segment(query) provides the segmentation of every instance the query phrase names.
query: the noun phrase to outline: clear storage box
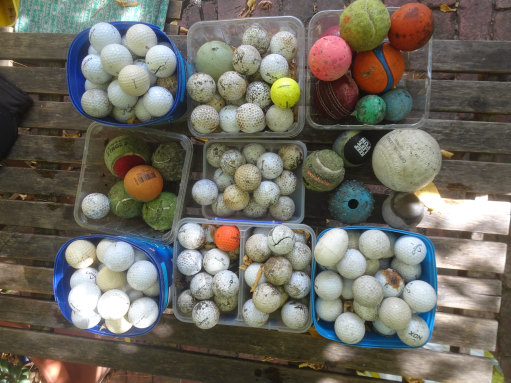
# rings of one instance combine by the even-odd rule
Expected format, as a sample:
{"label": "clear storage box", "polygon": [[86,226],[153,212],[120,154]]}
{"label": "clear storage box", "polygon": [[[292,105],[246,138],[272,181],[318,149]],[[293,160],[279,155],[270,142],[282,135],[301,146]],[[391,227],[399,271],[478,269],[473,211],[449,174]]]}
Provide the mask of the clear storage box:
{"label": "clear storage box", "polygon": [[[229,269],[238,275],[240,287],[238,297],[238,304],[236,308],[228,313],[221,313],[218,324],[224,325],[241,326],[249,327],[242,318],[242,309],[243,305],[252,295],[250,288],[244,278],[244,270],[239,267],[244,264],[245,250],[245,244],[247,240],[253,233],[257,229],[265,229],[269,230],[277,225],[270,223],[251,221],[222,220],[218,219],[214,220],[210,220],[198,218],[184,218],[179,223],[179,227],[190,222],[199,224],[204,226],[211,225],[217,226],[224,225],[235,225],[240,231],[240,250],[239,259],[231,264]],[[189,283],[183,275],[178,270],[176,264],[176,258],[184,249],[177,239],[174,243],[173,279],[174,283],[172,302],[173,302],[173,312],[177,319],[184,322],[193,323],[192,316],[181,313],[177,306],[177,299],[182,292],[188,288]],[[312,323],[312,316],[302,328],[298,329],[292,329],[286,326],[283,322],[280,315],[280,309],[271,314],[268,320],[261,328],[277,330],[285,332],[292,332],[301,333],[307,331]],[[305,235],[306,243],[313,253],[316,241],[316,237],[314,231],[309,226],[302,224],[284,223],[294,231]],[[309,307],[309,317],[311,312],[309,295],[308,295],[300,301]],[[310,269],[306,269],[305,271],[310,275]]]}
{"label": "clear storage box", "polygon": [[[259,143],[263,145],[267,151],[277,153],[280,147],[286,144],[295,144],[301,148],[304,160],[307,155],[307,147],[303,142],[295,140],[264,140],[260,139],[250,140],[245,138],[238,140],[218,139],[207,141],[204,146],[203,153],[203,177],[212,180],[216,169],[208,163],[206,156],[206,152],[211,145],[215,143],[222,143],[231,148],[240,150],[246,145],[252,143]],[[295,211],[292,218],[282,223],[299,223],[303,221],[305,213],[305,188],[302,179],[302,163],[294,172],[297,178],[297,183],[296,190],[289,196],[295,204]],[[243,211],[237,211],[230,217],[220,217],[222,218],[250,220],[256,219],[259,221],[267,221],[274,222],[279,221],[272,217],[268,211],[265,216],[258,218],[252,218],[244,215]],[[213,211],[210,204],[207,206],[202,206],[202,215],[209,219],[217,217]]]}
{"label": "clear storage box", "polygon": [[[76,198],[74,208],[74,216],[77,223],[81,226],[89,230],[115,235],[123,235],[161,243],[170,243],[174,240],[175,229],[183,211],[185,197],[192,157],[193,149],[190,139],[186,136],[161,129],[153,129],[145,127],[118,127],[105,125],[93,122],[89,127],[86,134],[83,158]],[[177,196],[177,200],[172,227],[169,231],[160,231],[152,229],[140,216],[127,219],[121,218],[115,215],[110,211],[106,217],[96,220],[86,217],[81,210],[81,204],[86,195],[93,193],[101,193],[107,195],[111,187],[120,180],[109,171],[105,163],[104,156],[105,148],[109,141],[117,137],[126,135],[131,136],[148,143],[153,152],[159,144],[176,142],[185,150],[185,158],[180,181],[171,182],[165,181],[163,191],[172,192]]]}
{"label": "clear storage box", "polygon": [[[404,120],[394,123],[384,121],[376,125],[365,125],[358,121],[353,114],[340,121],[336,121],[317,112],[312,99],[312,95],[315,83],[318,81],[307,68],[307,81],[306,118],[311,127],[318,129],[336,130],[347,129],[386,129],[409,128],[419,128],[424,124],[429,114],[431,86],[432,58],[432,38],[428,43],[420,49],[408,52],[402,51],[405,62],[404,74],[396,87],[405,89],[411,94],[413,101],[412,110]],[[327,29],[339,25],[339,19],[344,10],[325,10],[317,13],[311,18],[308,29],[306,58],[312,46]],[[395,7],[387,7],[391,15],[399,8]]]}
{"label": "clear storage box", "polygon": [[[266,138],[289,138],[298,135],[304,127],[305,119],[305,66],[304,62],[305,52],[305,29],[303,24],[298,18],[290,16],[276,16],[274,17],[257,17],[232,19],[226,20],[204,21],[194,23],[189,30],[187,37],[187,61],[194,66],[197,51],[204,43],[215,40],[222,41],[233,47],[241,45],[243,33],[248,27],[256,23],[260,25],[272,35],[280,31],[287,31],[293,33],[297,39],[298,49],[295,57],[292,61],[293,70],[295,73],[294,78],[300,86],[301,94],[299,100],[293,109],[295,117],[294,123],[286,132],[275,132],[267,129],[257,133],[231,133],[220,131],[208,134],[200,133],[193,128],[188,118],[188,128],[194,136],[205,138],[239,138],[243,137]],[[188,115],[199,104],[188,97]]]}

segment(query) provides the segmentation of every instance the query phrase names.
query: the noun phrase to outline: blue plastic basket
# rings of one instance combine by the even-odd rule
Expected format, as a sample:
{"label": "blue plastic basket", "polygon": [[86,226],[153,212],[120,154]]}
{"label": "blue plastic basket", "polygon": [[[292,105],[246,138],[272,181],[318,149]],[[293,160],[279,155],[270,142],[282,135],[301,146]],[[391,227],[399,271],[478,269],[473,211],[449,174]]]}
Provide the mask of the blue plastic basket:
{"label": "blue plastic basket", "polygon": [[147,23],[124,21],[109,22],[116,27],[122,35],[133,25],[138,24],[144,24],[150,27],[156,34],[158,43],[164,42],[169,43],[176,56],[177,62],[176,68],[177,78],[177,85],[176,96],[169,112],[163,116],[144,122],[130,124],[120,123],[116,122],[112,117],[108,117],[101,119],[93,117],[85,113],[81,105],[81,98],[85,90],[85,78],[81,71],[81,64],[83,60],[88,53],[88,49],[90,45],[88,37],[90,28],[85,29],[76,35],[69,48],[67,58],[67,82],[69,95],[72,103],[78,112],[87,118],[104,124],[116,126],[143,126],[176,120],[182,116],[186,111],[187,107],[186,86],[187,74],[187,66],[186,61],[171,39],[161,30],[157,26]]}
{"label": "blue plastic basket", "polygon": [[[419,238],[425,243],[427,249],[427,253],[425,258],[421,264],[422,272],[420,279],[428,283],[437,291],[437,275],[434,246],[430,239],[423,235],[416,233],[385,227],[360,226],[339,227],[345,230],[366,230],[373,229],[391,232],[397,234],[398,236],[407,235]],[[371,348],[386,348],[391,349],[414,348],[419,348],[423,346],[414,347],[407,345],[401,341],[397,335],[389,336],[382,336],[375,332],[366,332],[364,338],[358,343],[351,346]],[[314,278],[320,271],[314,258],[312,268],[311,299],[312,314],[314,326],[320,335],[328,339],[336,341],[342,344],[346,344],[336,336],[334,328],[334,322],[329,322],[319,319],[315,311],[315,299],[316,295],[314,291]],[[433,331],[436,307],[425,313],[417,314],[425,320],[429,328],[429,337],[426,343],[430,340]],[[317,239],[317,243],[324,234],[333,228],[329,228],[321,232]]]}
{"label": "blue plastic basket", "polygon": [[158,300],[159,313],[156,321],[150,326],[146,328],[139,328],[133,327],[125,333],[119,334],[114,334],[105,328],[101,328],[104,321],[92,328],[85,330],[96,334],[120,337],[131,337],[145,334],[151,330],[158,322],[169,301],[169,288],[172,283],[172,263],[173,247],[164,245],[146,242],[135,238],[118,236],[104,235],[84,235],[72,239],[66,242],[59,250],[56,257],[54,265],[53,287],[56,302],[57,302],[62,313],[67,320],[72,323],[71,316],[72,310],[68,303],[68,295],[71,289],[70,284],[70,278],[76,269],[70,266],[65,259],[65,252],[69,244],[77,240],[89,240],[96,244],[101,240],[106,238],[118,241],[123,241],[146,254],[157,269],[160,288],[160,292]]}

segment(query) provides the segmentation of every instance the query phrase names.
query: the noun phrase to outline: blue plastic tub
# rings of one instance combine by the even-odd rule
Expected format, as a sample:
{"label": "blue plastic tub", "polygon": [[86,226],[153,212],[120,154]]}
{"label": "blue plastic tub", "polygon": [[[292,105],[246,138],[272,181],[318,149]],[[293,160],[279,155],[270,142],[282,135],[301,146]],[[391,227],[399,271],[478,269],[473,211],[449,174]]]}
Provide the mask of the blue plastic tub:
{"label": "blue plastic tub", "polygon": [[112,117],[106,117],[101,119],[90,116],[85,113],[81,105],[81,98],[85,90],[85,78],[81,71],[81,64],[83,60],[88,53],[88,49],[90,45],[88,37],[90,28],[84,30],[76,35],[69,48],[67,58],[67,82],[69,95],[72,103],[78,112],[87,118],[104,124],[116,126],[143,126],[176,120],[182,116],[186,111],[187,107],[186,86],[187,74],[187,65],[185,60],[182,55],[173,42],[167,35],[156,26],[148,23],[124,21],[109,22],[116,27],[123,36],[132,25],[139,24],[144,24],[150,27],[157,35],[158,43],[164,42],[169,43],[176,56],[177,60],[176,73],[177,73],[178,83],[176,94],[173,105],[166,115],[144,122],[130,124],[120,123],[116,122]]}
{"label": "blue plastic tub", "polygon": [[[407,235],[419,238],[425,243],[427,250],[427,255],[421,264],[422,270],[422,274],[420,279],[428,283],[434,288],[438,296],[437,285],[437,275],[434,246],[430,239],[423,235],[416,233],[385,227],[360,226],[339,227],[345,230],[365,230],[374,229],[392,232],[399,236]],[[414,348],[419,348],[423,346],[414,347],[407,345],[401,341],[397,335],[390,336],[383,336],[373,331],[372,332],[366,331],[364,338],[358,343],[351,346],[371,348],[386,348],[391,349]],[[314,277],[321,271],[313,257],[312,271],[311,296],[311,302],[312,314],[314,326],[320,335],[328,339],[336,341],[342,344],[347,344],[339,340],[335,333],[334,326],[334,322],[327,322],[318,318],[315,311]],[[429,338],[425,344],[429,341],[433,332],[434,323],[436,306],[428,312],[417,314],[425,320],[429,328]],[[323,234],[332,229],[332,227],[321,232],[317,238],[316,244],[323,235]]]}
{"label": "blue plastic tub", "polygon": [[57,302],[62,313],[67,320],[72,323],[71,316],[72,310],[68,303],[68,295],[70,291],[70,279],[73,272],[77,270],[69,265],[65,258],[65,252],[70,243],[76,240],[88,240],[96,244],[101,240],[106,238],[118,241],[123,241],[128,243],[148,256],[157,269],[160,288],[160,294],[158,298],[158,302],[159,312],[157,320],[150,326],[146,328],[139,328],[133,327],[127,332],[120,334],[114,334],[105,328],[101,328],[104,320],[94,327],[86,330],[92,333],[120,337],[131,337],[145,334],[151,330],[158,322],[170,299],[169,289],[172,283],[172,263],[173,247],[160,244],[151,243],[130,237],[115,236],[107,235],[84,235],[72,239],[66,242],[59,250],[56,257],[54,265],[53,287],[56,302]]}

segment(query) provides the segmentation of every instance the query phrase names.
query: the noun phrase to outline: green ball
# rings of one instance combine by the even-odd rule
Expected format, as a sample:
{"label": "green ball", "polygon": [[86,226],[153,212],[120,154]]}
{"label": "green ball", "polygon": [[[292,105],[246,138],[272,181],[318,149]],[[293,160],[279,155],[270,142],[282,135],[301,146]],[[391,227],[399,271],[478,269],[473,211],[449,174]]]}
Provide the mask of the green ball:
{"label": "green ball", "polygon": [[175,194],[168,192],[163,192],[155,199],[143,204],[142,212],[142,216],[145,222],[152,228],[156,230],[167,230],[171,228],[173,223],[175,211],[177,203],[177,197]]}
{"label": "green ball", "polygon": [[314,151],[308,154],[302,167],[304,186],[310,190],[323,192],[332,190],[336,187],[343,181],[345,172],[343,160],[339,155],[332,150],[328,149],[322,149],[324,150]]}
{"label": "green ball", "polygon": [[374,49],[384,40],[388,33],[391,26],[390,15],[384,4],[379,0],[356,0],[347,7],[340,15],[340,23],[339,27],[341,37],[355,50],[360,52]]}
{"label": "green ball", "polygon": [[182,171],[184,164],[186,152],[180,144],[176,142],[171,142],[166,144],[160,144],[152,155],[152,166],[157,169],[166,181],[177,181],[181,179]]}
{"label": "green ball", "polygon": [[197,72],[203,72],[209,74],[216,82],[223,73],[234,70],[232,63],[232,60],[234,51],[229,45],[224,42],[215,40],[204,43],[197,51],[195,59],[195,67]]}
{"label": "green ball", "polygon": [[108,198],[110,202],[110,209],[112,213],[121,218],[132,218],[141,215],[142,211],[142,207],[143,203],[135,199],[128,194],[125,189],[123,180],[120,180],[113,185],[110,190],[108,194]]}
{"label": "green ball", "polygon": [[104,160],[107,167],[112,174],[118,177],[123,178],[128,171],[134,166],[149,163],[151,156],[151,150],[148,144],[137,137],[131,136],[118,136],[109,141],[104,150]]}
{"label": "green ball", "polygon": [[376,95],[367,95],[359,99],[355,107],[355,116],[359,122],[370,125],[377,124],[383,120],[385,116],[386,109],[386,105],[384,100],[380,97]]}

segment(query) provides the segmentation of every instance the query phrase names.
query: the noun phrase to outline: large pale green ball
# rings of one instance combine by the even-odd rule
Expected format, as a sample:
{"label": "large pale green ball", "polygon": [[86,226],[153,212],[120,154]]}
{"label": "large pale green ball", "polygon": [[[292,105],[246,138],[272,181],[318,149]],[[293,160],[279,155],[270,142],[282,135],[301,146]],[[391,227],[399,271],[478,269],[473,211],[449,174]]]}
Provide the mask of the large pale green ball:
{"label": "large pale green ball", "polygon": [[196,71],[209,74],[216,81],[225,72],[234,70],[232,62],[233,54],[233,48],[224,42],[215,40],[214,41],[210,41],[204,44],[198,49],[195,60]]}
{"label": "large pale green ball", "polygon": [[339,27],[341,37],[349,44],[351,48],[357,51],[368,51],[377,47],[384,39],[387,35],[390,28],[390,15],[384,4],[379,0],[356,0],[347,7],[340,15],[340,23]]}

